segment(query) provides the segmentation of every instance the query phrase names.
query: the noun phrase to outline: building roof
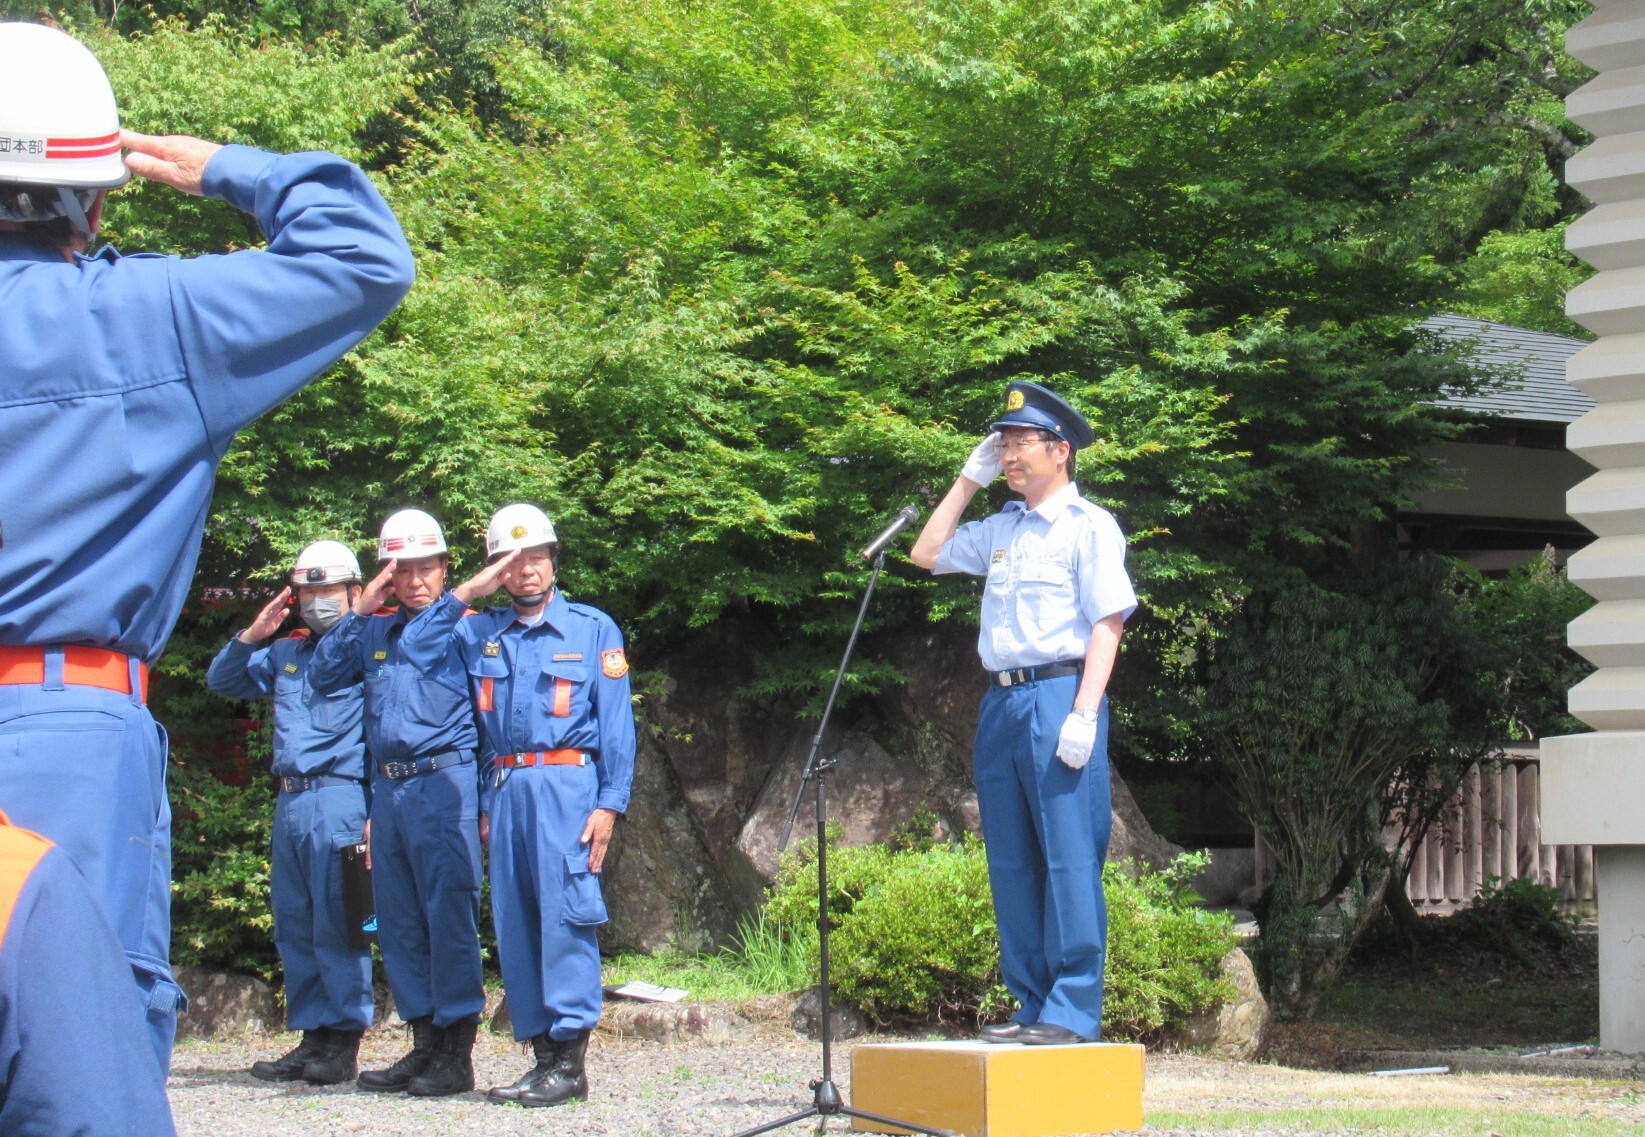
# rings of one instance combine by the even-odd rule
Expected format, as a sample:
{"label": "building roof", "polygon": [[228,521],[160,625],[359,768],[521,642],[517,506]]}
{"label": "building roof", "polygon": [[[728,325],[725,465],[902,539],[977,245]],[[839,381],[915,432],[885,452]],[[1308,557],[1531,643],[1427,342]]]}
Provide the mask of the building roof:
{"label": "building roof", "polygon": [[1597,404],[1565,378],[1565,361],[1589,343],[1581,339],[1538,332],[1474,318],[1454,315],[1439,315],[1423,321],[1419,326],[1437,333],[1441,338],[1468,344],[1467,359],[1482,370],[1507,376],[1509,381],[1498,387],[1472,394],[1451,394],[1440,399],[1438,405],[1460,409],[1494,419],[1563,424],[1573,422]]}

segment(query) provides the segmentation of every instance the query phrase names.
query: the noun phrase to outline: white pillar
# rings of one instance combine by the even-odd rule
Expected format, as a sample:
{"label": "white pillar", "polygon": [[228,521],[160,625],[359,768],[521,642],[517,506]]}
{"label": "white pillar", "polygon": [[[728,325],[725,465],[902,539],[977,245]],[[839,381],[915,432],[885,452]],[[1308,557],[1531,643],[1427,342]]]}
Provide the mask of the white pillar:
{"label": "white pillar", "polygon": [[1596,135],[1593,143],[1567,163],[1566,180],[1596,205],[1568,228],[1567,247],[1599,271],[1567,296],[1567,313],[1600,337],[1567,363],[1567,378],[1599,404],[1569,428],[1568,445],[1598,471],[1568,494],[1567,509],[1599,538],[1569,560],[1570,577],[1600,601],[1569,628],[1569,643],[1599,669],[1570,692],[1570,710],[1596,733],[1543,740],[1541,779],[1543,844],[1594,845],[1599,879],[1601,1045],[1622,1052],[1645,1053],[1645,0],[1594,0],[1595,13],[1567,32],[1567,51],[1600,73],[1567,99],[1567,116]]}

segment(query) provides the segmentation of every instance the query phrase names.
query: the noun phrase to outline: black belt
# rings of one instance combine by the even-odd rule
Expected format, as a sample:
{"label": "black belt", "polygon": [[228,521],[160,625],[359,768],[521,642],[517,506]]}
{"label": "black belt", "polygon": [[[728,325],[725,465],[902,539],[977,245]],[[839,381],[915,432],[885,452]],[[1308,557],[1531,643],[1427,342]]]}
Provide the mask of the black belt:
{"label": "black belt", "polygon": [[990,684],[1002,687],[1009,687],[1037,681],[1079,675],[1083,669],[1083,663],[1069,662],[1060,662],[1036,667],[1020,668],[989,672]]}
{"label": "black belt", "polygon": [[471,764],[474,760],[474,754],[469,751],[454,750],[411,760],[378,763],[378,771],[385,777],[396,780],[407,778],[450,767]]}
{"label": "black belt", "polygon": [[360,779],[328,775],[312,775],[308,776],[275,776],[274,781],[278,791],[288,793],[299,793],[314,789],[346,785],[358,786],[363,784]]}

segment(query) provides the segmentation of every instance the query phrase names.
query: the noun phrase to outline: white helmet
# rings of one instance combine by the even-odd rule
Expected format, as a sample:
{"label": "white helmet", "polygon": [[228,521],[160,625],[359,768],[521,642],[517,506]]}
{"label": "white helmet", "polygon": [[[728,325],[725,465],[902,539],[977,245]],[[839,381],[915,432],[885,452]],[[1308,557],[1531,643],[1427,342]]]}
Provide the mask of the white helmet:
{"label": "white helmet", "polygon": [[489,523],[486,535],[487,560],[515,550],[558,544],[551,521],[538,507],[528,504],[510,504],[498,510]]}
{"label": "white helmet", "polygon": [[447,553],[447,545],[438,522],[426,512],[415,509],[404,509],[387,518],[382,528],[379,544],[379,560],[412,559]]}
{"label": "white helmet", "polygon": [[311,544],[304,548],[297,558],[290,579],[293,586],[360,582],[363,576],[356,555],[342,543],[332,540],[322,540]]}
{"label": "white helmet", "polygon": [[[67,33],[38,24],[10,22],[0,24],[0,184],[21,183],[82,190],[105,189],[123,185],[130,176],[121,155],[118,113],[113,91],[99,62],[86,47]],[[37,220],[64,212],[58,201],[33,202],[33,215],[13,220]]]}

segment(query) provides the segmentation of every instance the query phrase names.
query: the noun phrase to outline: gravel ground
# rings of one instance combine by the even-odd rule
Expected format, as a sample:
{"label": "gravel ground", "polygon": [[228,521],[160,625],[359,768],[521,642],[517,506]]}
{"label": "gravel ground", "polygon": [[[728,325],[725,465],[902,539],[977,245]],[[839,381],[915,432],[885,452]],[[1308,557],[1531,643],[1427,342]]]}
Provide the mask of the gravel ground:
{"label": "gravel ground", "polygon": [[[294,1035],[179,1044],[173,1066],[171,1098],[182,1137],[388,1134],[610,1134],[625,1137],[727,1135],[810,1105],[808,1082],[820,1072],[820,1048],[784,1029],[762,1025],[750,1038],[734,1042],[657,1043],[595,1035],[589,1050],[590,1101],[544,1111],[492,1105],[478,1093],[433,1100],[363,1093],[350,1086],[323,1088],[262,1083],[244,1072],[253,1060],[281,1052],[295,1041]],[[1144,1110],[1198,1113],[1355,1106],[1426,1106],[1477,1109],[1484,1122],[1492,1109],[1533,1110],[1564,1118],[1583,1117],[1616,1125],[1617,1134],[1645,1132],[1645,1096],[1640,1085],[1508,1075],[1384,1078],[1232,1063],[1178,1055],[1149,1055]],[[512,1081],[531,1061],[512,1040],[482,1030],[474,1059],[480,1087]],[[379,1028],[367,1035],[363,1065],[387,1065],[406,1045],[399,1030]],[[856,1043],[846,1041],[835,1048],[835,1080],[849,1101],[850,1051]],[[1218,1128],[1223,1137],[1264,1137],[1277,1131],[1258,1125],[1228,1129],[1224,1115]],[[1188,1137],[1194,1129],[1149,1129],[1162,1137]],[[808,1123],[783,1131],[796,1134],[814,1132]],[[849,1126],[836,1119],[828,1132],[845,1132]]]}

